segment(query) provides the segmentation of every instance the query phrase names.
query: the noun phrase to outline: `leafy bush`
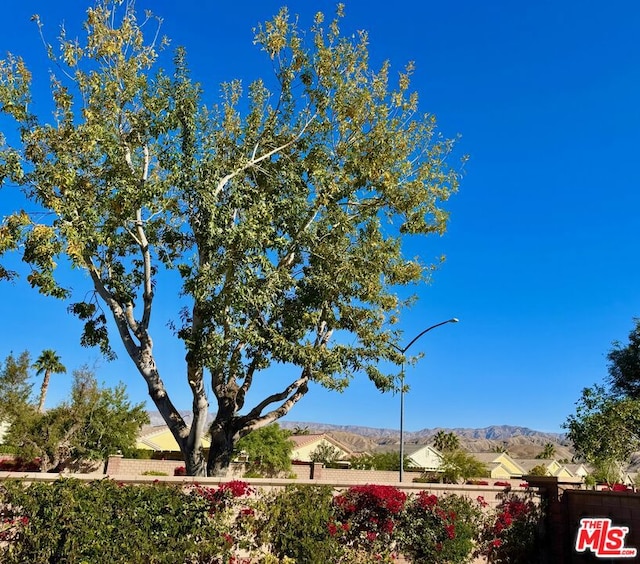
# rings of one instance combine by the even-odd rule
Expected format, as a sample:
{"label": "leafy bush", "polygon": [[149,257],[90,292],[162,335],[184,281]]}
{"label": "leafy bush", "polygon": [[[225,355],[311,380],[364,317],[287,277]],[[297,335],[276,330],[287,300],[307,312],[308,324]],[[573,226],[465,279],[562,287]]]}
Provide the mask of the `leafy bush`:
{"label": "leafy bush", "polygon": [[394,549],[394,532],[397,522],[406,502],[406,494],[393,486],[375,485],[352,486],[342,494],[336,496],[333,501],[334,511],[334,520],[329,523],[329,532],[358,554],[365,553],[371,555],[375,561],[390,557]]}
{"label": "leafy bush", "polygon": [[533,564],[539,562],[540,542],[540,525],[543,514],[542,509],[531,494],[520,495],[506,492],[502,496],[501,502],[489,516],[480,536],[480,548],[477,552],[486,557],[489,564]]}
{"label": "leafy bush", "polygon": [[332,521],[333,509],[333,495],[332,488],[327,486],[291,485],[284,490],[267,494],[263,497],[261,505],[261,516],[257,527],[259,540],[258,544],[264,545],[272,554],[280,559],[289,558],[300,564],[323,564],[339,561],[341,549],[337,539],[331,535],[328,524]]}
{"label": "leafy bush", "polygon": [[4,564],[55,564],[59,563],[124,564],[225,564],[254,561],[263,564],[369,564],[392,561],[396,553],[401,552],[412,562],[430,564],[459,564],[469,561],[472,552],[486,557],[491,564],[527,564],[535,561],[541,510],[531,497],[515,496],[505,491],[498,509],[481,518],[481,508],[488,507],[481,496],[475,501],[456,495],[435,496],[423,491],[409,498],[394,486],[357,485],[335,496],[329,486],[291,485],[283,490],[257,494],[245,481],[233,481],[214,487],[194,485],[125,485],[107,479],[93,482],[62,479],[52,483],[37,482],[27,486],[17,480],[0,481],[0,561]]}
{"label": "leafy bush", "polygon": [[262,476],[272,477],[291,469],[291,453],[293,449],[293,443],[290,439],[291,433],[281,428],[275,423],[258,429],[242,437],[236,444],[236,451],[245,453],[248,458],[248,471],[253,471]]}
{"label": "leafy bush", "polygon": [[147,486],[127,486],[106,479],[89,483],[64,478],[53,483],[36,483],[26,486],[17,481],[4,481],[0,487],[0,504],[20,509],[13,518],[25,519],[28,524],[19,531],[19,542],[13,542],[5,549],[1,559],[4,564],[51,564],[63,562],[102,564],[162,564],[214,562],[213,557],[222,557],[231,550],[223,535],[225,529],[223,515],[212,512],[210,502],[202,496],[173,487],[159,485]]}
{"label": "leafy bush", "polygon": [[399,525],[399,549],[411,562],[435,564],[454,564],[468,562],[479,534],[482,514],[480,504],[465,497],[452,494],[440,498],[425,491],[421,491],[408,502]]}

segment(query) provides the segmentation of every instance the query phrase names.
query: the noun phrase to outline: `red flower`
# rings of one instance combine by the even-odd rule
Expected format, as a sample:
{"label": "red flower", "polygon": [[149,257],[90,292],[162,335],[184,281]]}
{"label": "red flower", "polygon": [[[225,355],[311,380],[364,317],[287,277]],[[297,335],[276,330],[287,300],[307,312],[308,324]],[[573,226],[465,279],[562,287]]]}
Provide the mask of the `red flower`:
{"label": "red flower", "polygon": [[334,537],[337,532],[337,528],[335,524],[333,523],[329,523],[328,525],[328,529],[330,536]]}
{"label": "red flower", "polygon": [[455,537],[455,526],[453,525],[446,525],[445,528],[447,535],[449,539],[454,539]]}

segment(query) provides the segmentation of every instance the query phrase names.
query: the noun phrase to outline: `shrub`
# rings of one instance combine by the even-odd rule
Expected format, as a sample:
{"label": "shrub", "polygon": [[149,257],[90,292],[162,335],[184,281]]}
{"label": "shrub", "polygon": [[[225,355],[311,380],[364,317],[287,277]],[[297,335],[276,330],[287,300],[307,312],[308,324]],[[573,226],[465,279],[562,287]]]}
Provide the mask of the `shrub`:
{"label": "shrub", "polygon": [[465,497],[452,494],[440,498],[425,491],[421,491],[409,501],[402,515],[398,533],[400,550],[411,562],[435,564],[455,564],[468,562],[478,536],[482,516],[480,504]]}
{"label": "shrub", "polygon": [[394,549],[394,532],[397,522],[406,502],[406,494],[393,486],[374,485],[352,486],[342,494],[336,496],[333,501],[334,513],[334,520],[328,524],[330,534],[338,539],[350,549],[354,550],[359,557],[363,552],[370,554],[376,562],[390,557]]}
{"label": "shrub", "polygon": [[144,472],[143,471],[142,475],[153,476],[167,476],[169,475],[165,472],[153,470],[148,470]]}
{"label": "shrub", "polygon": [[331,535],[328,524],[332,521],[333,507],[333,493],[330,486],[290,485],[283,491],[266,494],[262,500],[260,513],[257,524],[258,545],[263,545],[282,561],[285,557],[301,564],[325,564],[339,561],[341,550],[337,539]]}
{"label": "shrub", "polygon": [[481,533],[479,554],[485,556],[490,564],[533,564],[539,562],[540,542],[540,525],[543,514],[540,505],[535,502],[531,494],[523,495],[504,493],[501,501],[495,510],[488,516],[488,520]]}
{"label": "shrub", "polygon": [[19,508],[12,519],[26,519],[29,524],[19,531],[19,542],[12,542],[1,555],[0,560],[5,564],[50,564],[62,562],[90,562],[94,564],[167,564],[201,562],[212,562],[212,558],[230,553],[231,546],[226,543],[223,534],[226,529],[222,514],[211,513],[208,501],[202,497],[185,492],[178,487],[157,485],[141,486],[126,486],[107,479],[88,483],[70,479],[62,479],[52,483],[34,483],[28,486],[13,480],[3,482],[0,486],[0,506]]}

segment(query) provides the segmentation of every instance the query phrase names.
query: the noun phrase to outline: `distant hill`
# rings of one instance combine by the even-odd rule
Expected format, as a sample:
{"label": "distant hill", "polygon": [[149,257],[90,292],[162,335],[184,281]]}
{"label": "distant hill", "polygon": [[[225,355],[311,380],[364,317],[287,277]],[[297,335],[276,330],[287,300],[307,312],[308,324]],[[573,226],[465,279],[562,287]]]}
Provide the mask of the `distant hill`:
{"label": "distant hill", "polygon": [[[470,452],[487,452],[504,449],[517,458],[533,458],[541,452],[546,442],[556,445],[556,459],[572,459],[573,453],[570,445],[563,434],[541,432],[523,427],[502,425],[477,429],[467,428],[436,428],[404,433],[405,444],[430,444],[437,431],[454,432],[460,439],[461,447]],[[295,428],[306,429],[311,433],[325,432],[350,447],[356,452],[372,451],[377,445],[399,445],[399,430],[354,426],[334,425],[330,424],[281,421],[280,425],[284,428],[292,430]]]}
{"label": "distant hill", "polygon": [[[460,438],[461,446],[469,452],[488,452],[503,448],[516,458],[532,458],[539,454],[546,443],[553,443],[556,448],[555,459],[572,459],[573,453],[570,444],[563,434],[536,431],[525,427],[505,425],[495,425],[483,428],[436,428],[404,433],[405,444],[428,444],[432,442],[433,436],[441,430],[454,433]],[[281,427],[289,430],[304,429],[311,433],[327,433],[356,452],[371,452],[379,445],[399,445],[399,431],[395,429],[376,428],[350,425],[337,425],[325,423],[285,421],[277,421]],[[163,425],[164,421],[158,412],[149,412],[151,425]],[[191,412],[182,410],[181,414],[187,421],[191,421]]]}

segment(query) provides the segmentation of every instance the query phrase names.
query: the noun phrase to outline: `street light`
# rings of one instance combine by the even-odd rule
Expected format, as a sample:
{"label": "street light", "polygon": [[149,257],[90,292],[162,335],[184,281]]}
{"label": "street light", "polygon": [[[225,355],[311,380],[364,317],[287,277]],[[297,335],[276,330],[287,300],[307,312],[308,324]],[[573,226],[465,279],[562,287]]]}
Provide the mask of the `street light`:
{"label": "street light", "polygon": [[440,326],[450,323],[456,323],[460,320],[456,318],[452,318],[429,327],[421,332],[416,336],[403,348],[401,348],[393,344],[390,345],[403,355],[401,370],[400,419],[400,462],[399,481],[403,482],[404,466],[404,390],[405,368],[405,360],[404,355],[411,346],[426,333]]}

